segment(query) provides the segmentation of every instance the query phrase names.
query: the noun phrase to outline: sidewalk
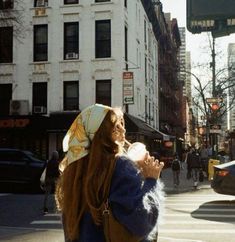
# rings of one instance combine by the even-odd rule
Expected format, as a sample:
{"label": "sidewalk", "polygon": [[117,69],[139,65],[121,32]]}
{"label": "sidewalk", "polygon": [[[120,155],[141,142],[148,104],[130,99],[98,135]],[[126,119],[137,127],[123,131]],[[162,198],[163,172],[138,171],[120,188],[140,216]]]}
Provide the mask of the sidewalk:
{"label": "sidewalk", "polygon": [[[161,179],[164,184],[164,191],[168,194],[174,194],[186,192],[190,191],[194,191],[195,189],[193,186],[193,180],[191,179],[187,180],[189,179],[186,178],[187,170],[185,167],[183,170],[181,168],[180,177],[180,183],[179,187],[175,188],[173,184],[173,176],[171,168],[165,168],[167,169],[163,169],[161,177]],[[203,182],[199,182],[198,184],[198,188],[196,189],[206,188],[210,188],[210,181],[209,181],[205,178]]]}

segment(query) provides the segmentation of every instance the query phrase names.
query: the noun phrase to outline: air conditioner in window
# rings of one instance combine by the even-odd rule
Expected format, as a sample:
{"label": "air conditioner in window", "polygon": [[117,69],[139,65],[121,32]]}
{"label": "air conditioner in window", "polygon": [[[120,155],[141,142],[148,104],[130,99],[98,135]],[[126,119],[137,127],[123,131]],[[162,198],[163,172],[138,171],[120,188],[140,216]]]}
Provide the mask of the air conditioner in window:
{"label": "air conditioner in window", "polygon": [[10,100],[10,115],[28,115],[29,113],[29,104],[28,100]]}
{"label": "air conditioner in window", "polygon": [[37,0],[36,5],[38,7],[47,7],[48,6],[48,2],[44,0]]}
{"label": "air conditioner in window", "polygon": [[42,106],[34,106],[33,110],[35,114],[41,114],[46,113],[47,109],[46,111],[46,107]]}
{"label": "air conditioner in window", "polygon": [[78,57],[78,53],[72,52],[71,53],[67,53],[65,57],[67,58],[65,59],[77,59]]}

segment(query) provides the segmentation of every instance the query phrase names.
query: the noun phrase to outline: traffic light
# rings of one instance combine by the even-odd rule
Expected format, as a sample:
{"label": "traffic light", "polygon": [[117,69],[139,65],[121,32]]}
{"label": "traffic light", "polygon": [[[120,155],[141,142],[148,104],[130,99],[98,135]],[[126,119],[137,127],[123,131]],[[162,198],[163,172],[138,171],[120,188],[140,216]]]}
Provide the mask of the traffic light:
{"label": "traffic light", "polygon": [[212,112],[217,112],[219,109],[220,108],[218,103],[212,103],[211,108]]}

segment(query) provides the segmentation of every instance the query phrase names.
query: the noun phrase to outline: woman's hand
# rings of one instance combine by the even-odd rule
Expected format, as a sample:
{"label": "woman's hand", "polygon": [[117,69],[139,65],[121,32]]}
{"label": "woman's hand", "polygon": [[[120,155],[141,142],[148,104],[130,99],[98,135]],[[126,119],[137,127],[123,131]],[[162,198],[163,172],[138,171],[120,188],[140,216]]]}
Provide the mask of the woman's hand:
{"label": "woman's hand", "polygon": [[137,162],[138,168],[139,166],[140,171],[144,178],[153,178],[158,179],[160,176],[160,174],[164,166],[164,164],[163,162],[159,162],[159,160],[155,159],[152,155],[151,157],[147,151],[145,158],[144,159]]}

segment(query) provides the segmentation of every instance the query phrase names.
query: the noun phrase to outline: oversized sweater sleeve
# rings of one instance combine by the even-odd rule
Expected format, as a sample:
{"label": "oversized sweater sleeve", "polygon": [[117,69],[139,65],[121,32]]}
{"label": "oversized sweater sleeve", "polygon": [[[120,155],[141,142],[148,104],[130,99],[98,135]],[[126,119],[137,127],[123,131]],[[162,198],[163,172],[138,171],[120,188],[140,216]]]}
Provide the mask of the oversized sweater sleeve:
{"label": "oversized sweater sleeve", "polygon": [[114,217],[122,224],[131,232],[137,236],[143,237],[147,237],[156,225],[157,222],[159,205],[157,200],[152,194],[157,185],[156,179],[148,178],[144,180],[139,172],[132,162],[127,158],[121,155],[117,160],[111,184],[110,192],[109,201]]}

